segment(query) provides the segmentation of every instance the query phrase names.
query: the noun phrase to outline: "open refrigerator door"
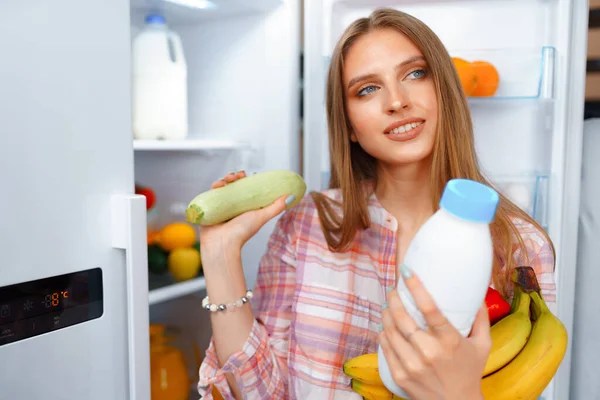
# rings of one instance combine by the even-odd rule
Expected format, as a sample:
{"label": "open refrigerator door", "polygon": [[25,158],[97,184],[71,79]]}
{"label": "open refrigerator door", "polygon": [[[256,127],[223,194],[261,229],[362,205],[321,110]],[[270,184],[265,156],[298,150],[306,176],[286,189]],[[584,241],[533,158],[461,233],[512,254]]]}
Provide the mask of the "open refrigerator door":
{"label": "open refrigerator door", "polygon": [[[305,0],[304,63],[304,174],[309,190],[320,190],[328,187],[330,165],[325,110],[325,88],[327,72],[333,48],[342,31],[355,19],[366,16],[378,6],[388,6],[408,13],[422,20],[439,36],[451,55],[469,61],[487,61],[496,67],[500,81],[497,91],[490,97],[468,96],[473,122],[477,154],[484,173],[502,193],[527,212],[549,233],[557,252],[555,275],[557,286],[557,305],[551,309],[564,324],[570,334],[572,330],[573,305],[579,200],[579,181],[587,25],[587,5],[582,2],[549,0],[504,1],[450,0],[425,1]],[[542,396],[548,400],[569,398],[570,351],[568,351],[558,372]]]}
{"label": "open refrigerator door", "polygon": [[[135,182],[140,193],[148,195],[148,237],[150,321],[160,343],[171,332],[176,332],[181,352],[185,355],[191,387],[190,398],[197,398],[198,367],[211,335],[209,315],[200,305],[206,293],[197,228],[186,223],[185,208],[196,195],[209,189],[211,183],[234,171],[245,170],[247,174],[276,169],[300,171],[299,79],[300,71],[300,3],[295,0],[163,0],[131,0],[132,85],[134,118],[133,146]],[[270,221],[241,250],[247,285],[253,288],[258,265],[276,221]],[[169,90],[160,84],[169,85]]]}

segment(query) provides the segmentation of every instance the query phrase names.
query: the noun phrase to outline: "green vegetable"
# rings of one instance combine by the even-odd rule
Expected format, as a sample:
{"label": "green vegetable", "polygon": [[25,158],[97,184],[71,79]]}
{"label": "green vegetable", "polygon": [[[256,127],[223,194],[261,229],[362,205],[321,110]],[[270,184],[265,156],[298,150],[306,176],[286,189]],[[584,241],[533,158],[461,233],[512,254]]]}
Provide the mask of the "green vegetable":
{"label": "green vegetable", "polygon": [[192,248],[195,248],[199,253],[200,251],[200,243],[198,240],[193,244]]}
{"label": "green vegetable", "polygon": [[149,271],[155,274],[163,274],[167,271],[168,267],[168,253],[163,250],[160,246],[156,244],[148,245],[148,265]]}
{"label": "green vegetable", "polygon": [[286,195],[294,195],[295,199],[286,209],[293,207],[303,198],[306,190],[306,185],[302,177],[295,172],[283,170],[275,170],[258,173],[245,177],[219,188],[209,190],[198,195],[190,202],[186,210],[186,218],[189,223],[204,226],[214,225],[231,219],[245,212],[262,208],[271,204],[280,197]]}

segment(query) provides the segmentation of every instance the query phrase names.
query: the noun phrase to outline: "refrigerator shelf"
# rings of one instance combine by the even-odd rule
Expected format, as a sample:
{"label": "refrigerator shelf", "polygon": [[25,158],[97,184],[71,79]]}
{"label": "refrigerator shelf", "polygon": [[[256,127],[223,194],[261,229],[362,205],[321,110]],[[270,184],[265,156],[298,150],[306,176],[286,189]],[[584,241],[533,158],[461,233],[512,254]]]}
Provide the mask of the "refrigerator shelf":
{"label": "refrigerator shelf", "polygon": [[220,19],[243,14],[250,15],[257,12],[268,12],[273,10],[280,6],[283,0],[255,0],[251,1],[243,0],[130,0],[130,7],[132,14],[142,16],[149,12],[160,12],[167,20],[171,24],[199,23],[203,21]]}
{"label": "refrigerator shelf", "polygon": [[231,140],[209,139],[186,139],[184,140],[133,140],[133,146],[134,150],[139,151],[206,151],[229,150],[234,150],[243,149],[247,147],[244,143]]}
{"label": "refrigerator shelf", "polygon": [[554,47],[545,46],[540,48],[514,48],[470,50],[449,50],[450,56],[462,58],[468,61],[487,61],[496,67],[499,75],[499,85],[495,95],[487,97],[478,97],[472,96],[468,97],[469,103],[486,103],[498,101],[523,100],[554,100],[554,79],[556,51]]}
{"label": "refrigerator shelf", "polygon": [[161,276],[156,276],[150,275],[149,286],[149,304],[152,305],[160,303],[195,293],[204,290],[206,287],[206,282],[203,275],[193,279],[181,282],[176,282],[167,274]]}

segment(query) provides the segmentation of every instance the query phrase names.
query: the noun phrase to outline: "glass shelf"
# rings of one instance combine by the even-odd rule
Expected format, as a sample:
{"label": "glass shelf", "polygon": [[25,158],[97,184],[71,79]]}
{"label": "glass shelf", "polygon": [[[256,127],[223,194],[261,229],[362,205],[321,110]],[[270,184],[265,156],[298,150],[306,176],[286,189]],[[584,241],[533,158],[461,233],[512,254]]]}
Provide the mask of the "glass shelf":
{"label": "glass shelf", "polygon": [[230,140],[214,139],[183,139],[181,140],[133,140],[133,146],[134,150],[139,151],[206,151],[233,150],[244,149],[249,146],[245,143]]}
{"label": "glass shelf", "polygon": [[486,103],[492,101],[528,100],[554,100],[554,77],[556,52],[554,47],[545,46],[540,48],[517,48],[470,50],[449,50],[451,57],[458,57],[470,61],[487,61],[496,67],[499,75],[499,85],[495,95],[487,97],[478,97],[470,96],[468,99],[470,103]]}
{"label": "glass shelf", "polygon": [[149,304],[151,305],[167,301],[188,295],[200,292],[206,288],[206,282],[202,272],[201,269],[198,276],[192,279],[180,282],[176,282],[168,272],[160,276],[149,272]]}
{"label": "glass shelf", "polygon": [[548,207],[549,185],[549,176],[546,174],[523,174],[525,175],[507,176],[496,176],[491,179],[497,190],[522,209],[530,216],[538,222],[544,230],[547,230],[548,224],[547,211]]}

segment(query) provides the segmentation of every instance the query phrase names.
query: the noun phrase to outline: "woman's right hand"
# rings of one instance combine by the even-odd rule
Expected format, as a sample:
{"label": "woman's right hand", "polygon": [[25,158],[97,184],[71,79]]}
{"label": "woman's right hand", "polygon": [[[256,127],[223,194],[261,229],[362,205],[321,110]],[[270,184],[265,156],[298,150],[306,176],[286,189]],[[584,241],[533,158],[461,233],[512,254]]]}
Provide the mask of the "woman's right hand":
{"label": "woman's right hand", "polygon": [[[289,198],[288,203],[290,203],[294,200],[293,196],[282,196],[270,205],[260,209],[246,212],[226,222],[210,226],[204,226],[200,227],[199,235],[203,260],[203,264],[211,258],[221,256],[234,255],[239,256],[242,246],[265,224],[284,210],[286,206],[286,198]],[[236,173],[230,173],[223,178],[212,183],[210,190],[222,187],[239,179],[243,179],[247,176],[243,170]]]}

